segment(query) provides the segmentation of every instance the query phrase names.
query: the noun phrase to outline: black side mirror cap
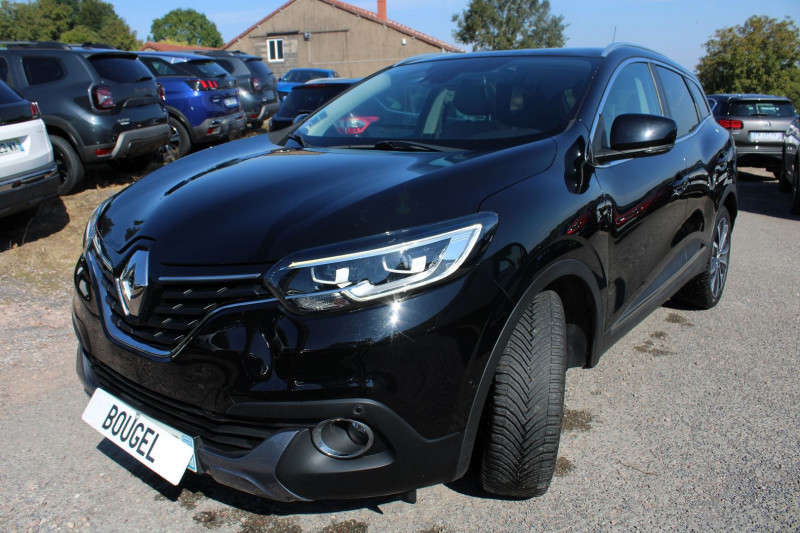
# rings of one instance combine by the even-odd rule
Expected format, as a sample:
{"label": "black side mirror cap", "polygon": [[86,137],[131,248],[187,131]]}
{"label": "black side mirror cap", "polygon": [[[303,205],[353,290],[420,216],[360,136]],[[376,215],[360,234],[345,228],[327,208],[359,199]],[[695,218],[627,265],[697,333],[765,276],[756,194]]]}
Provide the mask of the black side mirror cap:
{"label": "black side mirror cap", "polygon": [[623,159],[654,155],[671,150],[677,137],[677,125],[675,121],[663,116],[640,114],[625,114],[617,117],[613,122],[610,134],[610,150],[604,150],[595,155],[597,162],[602,163]]}

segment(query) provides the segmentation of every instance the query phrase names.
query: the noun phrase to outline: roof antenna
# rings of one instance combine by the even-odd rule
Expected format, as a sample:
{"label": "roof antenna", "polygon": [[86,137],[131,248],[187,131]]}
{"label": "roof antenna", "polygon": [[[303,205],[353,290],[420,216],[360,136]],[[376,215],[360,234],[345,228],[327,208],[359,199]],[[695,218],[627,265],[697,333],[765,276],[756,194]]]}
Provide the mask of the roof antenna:
{"label": "roof antenna", "polygon": [[617,27],[615,25],[612,37],[612,44],[615,43],[615,39]]}

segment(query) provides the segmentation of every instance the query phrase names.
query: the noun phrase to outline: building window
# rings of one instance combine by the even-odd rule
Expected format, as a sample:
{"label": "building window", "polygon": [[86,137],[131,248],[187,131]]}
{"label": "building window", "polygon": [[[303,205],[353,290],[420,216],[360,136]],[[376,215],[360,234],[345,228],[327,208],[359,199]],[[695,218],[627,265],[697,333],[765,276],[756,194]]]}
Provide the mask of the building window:
{"label": "building window", "polygon": [[280,62],[284,61],[283,46],[283,39],[268,39],[267,43],[268,45],[268,62]]}

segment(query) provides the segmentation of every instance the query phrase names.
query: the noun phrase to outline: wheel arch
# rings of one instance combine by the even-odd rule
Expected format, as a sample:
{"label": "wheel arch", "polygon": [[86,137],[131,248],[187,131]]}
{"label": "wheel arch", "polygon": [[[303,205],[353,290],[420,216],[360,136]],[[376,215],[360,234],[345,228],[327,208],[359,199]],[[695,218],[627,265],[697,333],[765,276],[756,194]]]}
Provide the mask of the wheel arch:
{"label": "wheel arch", "polygon": [[602,333],[603,315],[599,288],[594,274],[586,265],[576,259],[564,259],[551,264],[535,276],[524,291],[509,314],[489,356],[475,394],[465,430],[458,462],[456,479],[464,475],[469,467],[496,369],[505,346],[512,334],[517,322],[536,295],[545,290],[551,290],[557,293],[562,300],[567,328],[567,366],[594,366],[602,353]]}
{"label": "wheel arch", "polygon": [[70,143],[81,161],[84,162],[83,157],[83,144],[80,140],[80,137],[74,129],[65,121],[56,117],[47,116],[43,118],[48,136],[58,136]]}

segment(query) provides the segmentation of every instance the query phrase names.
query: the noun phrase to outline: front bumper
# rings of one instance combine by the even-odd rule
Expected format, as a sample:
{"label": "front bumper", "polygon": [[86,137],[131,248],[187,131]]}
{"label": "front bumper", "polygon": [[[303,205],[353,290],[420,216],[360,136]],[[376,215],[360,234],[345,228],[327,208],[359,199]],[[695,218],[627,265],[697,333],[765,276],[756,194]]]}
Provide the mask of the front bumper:
{"label": "front bumper", "polygon": [[[464,474],[473,443],[466,438],[470,411],[495,336],[484,333],[488,307],[499,294],[487,280],[470,274],[405,300],[398,306],[378,305],[349,312],[301,317],[289,313],[269,295],[254,301],[218,305],[172,348],[157,353],[143,345],[145,337],[132,338],[114,311],[118,297],[104,280],[111,276],[91,252],[78,263],[72,319],[79,342],[78,373],[90,393],[98,386],[148,415],[194,437],[200,471],[235,489],[282,501],[358,498],[401,493],[424,486],[451,481]],[[324,454],[312,441],[312,429],[330,419],[352,419],[368,426],[376,438],[367,451],[356,458],[342,459]]]}

